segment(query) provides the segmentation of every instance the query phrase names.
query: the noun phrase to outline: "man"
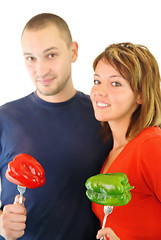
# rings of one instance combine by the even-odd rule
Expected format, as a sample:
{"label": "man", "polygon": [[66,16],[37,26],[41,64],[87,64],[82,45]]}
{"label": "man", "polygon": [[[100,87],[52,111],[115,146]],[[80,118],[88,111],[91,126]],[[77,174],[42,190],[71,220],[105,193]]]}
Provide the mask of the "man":
{"label": "man", "polygon": [[[90,203],[85,194],[85,189],[84,185],[87,178],[99,172],[102,165],[111,147],[111,142],[103,144],[99,138],[99,133],[100,127],[99,123],[95,120],[92,107],[89,97],[75,89],[73,85],[71,73],[71,63],[76,61],[78,53],[78,47],[77,43],[72,41],[70,31],[65,21],[61,18],[53,14],[44,13],[33,17],[26,25],[22,34],[22,49],[27,69],[36,88],[35,92],[21,99],[6,104],[0,108],[0,132],[1,136],[0,155],[0,163],[2,186],[1,199],[2,203],[0,221],[0,239],[14,240],[18,238],[25,240],[69,240],[74,239],[81,240],[85,239],[94,240],[98,227],[98,223],[91,210]],[[16,185],[8,181],[5,177],[5,173],[8,164],[18,153],[26,153],[31,155],[38,160],[45,170],[46,182],[44,186],[36,189],[27,189],[25,193],[25,201],[24,205],[18,203],[18,197],[14,198],[17,193]]]}

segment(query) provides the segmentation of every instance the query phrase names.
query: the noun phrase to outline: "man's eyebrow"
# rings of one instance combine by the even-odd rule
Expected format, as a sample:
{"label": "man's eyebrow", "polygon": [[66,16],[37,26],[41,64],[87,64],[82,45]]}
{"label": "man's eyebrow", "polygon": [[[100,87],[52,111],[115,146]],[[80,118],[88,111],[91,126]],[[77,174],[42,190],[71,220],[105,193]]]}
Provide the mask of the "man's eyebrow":
{"label": "man's eyebrow", "polygon": [[[56,47],[51,47],[46,49],[42,52],[45,53],[46,53],[52,50],[58,50],[58,48]],[[34,55],[32,53],[28,52],[24,52],[23,54],[24,56],[29,55]]]}
{"label": "man's eyebrow", "polygon": [[49,48],[44,50],[44,53],[48,52],[52,50],[58,50],[58,48],[56,47],[51,47]]}
{"label": "man's eyebrow", "polygon": [[24,56],[29,55],[33,55],[31,53],[25,52],[23,54]]}

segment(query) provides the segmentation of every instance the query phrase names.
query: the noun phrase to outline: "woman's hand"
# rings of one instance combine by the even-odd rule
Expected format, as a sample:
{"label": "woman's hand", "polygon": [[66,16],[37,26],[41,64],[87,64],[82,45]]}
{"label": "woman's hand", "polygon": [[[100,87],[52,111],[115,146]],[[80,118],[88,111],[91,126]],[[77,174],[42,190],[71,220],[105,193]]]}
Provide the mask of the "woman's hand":
{"label": "woman's hand", "polygon": [[99,239],[104,236],[105,236],[105,239],[114,240],[119,240],[121,239],[117,237],[117,236],[111,228],[106,228],[99,230],[97,234],[96,238]]}

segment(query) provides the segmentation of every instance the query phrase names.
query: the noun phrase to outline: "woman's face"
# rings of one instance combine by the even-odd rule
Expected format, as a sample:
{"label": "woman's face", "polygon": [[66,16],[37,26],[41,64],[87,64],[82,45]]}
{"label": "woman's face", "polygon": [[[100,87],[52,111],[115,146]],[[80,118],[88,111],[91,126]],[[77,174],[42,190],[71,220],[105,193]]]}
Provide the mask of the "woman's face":
{"label": "woman's face", "polygon": [[139,104],[141,104],[141,100],[140,95],[136,95],[133,91],[128,81],[122,77],[118,71],[111,65],[107,63],[102,60],[100,60],[97,65],[95,70],[94,77],[94,85],[91,90],[91,98],[95,114],[96,119],[99,121],[105,121],[109,123],[122,121],[123,124],[129,124],[132,113],[136,110]]}

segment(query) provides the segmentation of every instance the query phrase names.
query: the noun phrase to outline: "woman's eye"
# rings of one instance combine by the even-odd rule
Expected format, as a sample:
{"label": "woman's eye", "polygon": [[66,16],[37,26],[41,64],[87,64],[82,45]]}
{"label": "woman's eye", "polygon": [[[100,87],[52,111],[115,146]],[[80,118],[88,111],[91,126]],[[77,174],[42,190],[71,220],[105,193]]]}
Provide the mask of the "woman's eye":
{"label": "woman's eye", "polygon": [[112,82],[112,86],[115,86],[118,87],[122,85],[118,82]]}
{"label": "woman's eye", "polygon": [[94,80],[94,85],[96,85],[100,84],[100,81],[98,80]]}

